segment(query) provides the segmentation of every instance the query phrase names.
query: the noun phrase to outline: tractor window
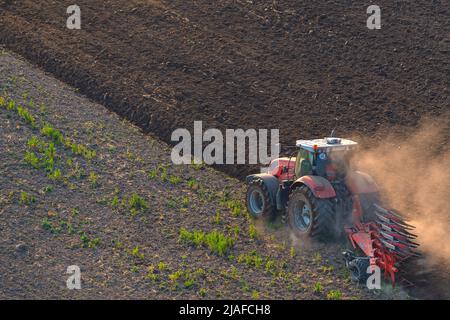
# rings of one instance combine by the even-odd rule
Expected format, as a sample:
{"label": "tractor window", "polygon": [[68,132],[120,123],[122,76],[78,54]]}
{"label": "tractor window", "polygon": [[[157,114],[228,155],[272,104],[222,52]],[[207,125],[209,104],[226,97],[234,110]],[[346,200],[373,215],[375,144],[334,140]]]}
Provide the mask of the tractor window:
{"label": "tractor window", "polygon": [[298,153],[298,155],[296,159],[295,170],[295,174],[298,178],[299,177],[312,174],[312,169],[313,157],[312,153],[308,152],[307,150],[301,149],[300,149]]}
{"label": "tractor window", "polygon": [[332,169],[340,176],[345,176],[349,169],[350,165],[350,160],[352,153],[348,151],[333,151],[328,154],[329,161],[328,159],[328,164],[331,165]]}

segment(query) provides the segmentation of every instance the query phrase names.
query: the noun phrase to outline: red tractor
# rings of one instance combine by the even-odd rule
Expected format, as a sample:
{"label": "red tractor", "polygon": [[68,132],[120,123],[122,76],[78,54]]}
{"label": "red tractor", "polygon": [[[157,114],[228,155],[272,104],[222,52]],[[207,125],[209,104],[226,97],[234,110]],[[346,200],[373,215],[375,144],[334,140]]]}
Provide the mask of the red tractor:
{"label": "red tractor", "polygon": [[[309,237],[320,240],[334,240],[347,236],[354,250],[344,252],[344,258],[354,281],[365,283],[369,275],[369,266],[377,266],[384,271],[385,277],[389,276],[394,284],[399,263],[418,255],[414,250],[419,245],[413,241],[417,237],[410,232],[412,228],[397,211],[383,208],[380,203],[378,186],[370,176],[362,172],[351,170],[350,159],[357,146],[356,142],[346,139],[331,137],[329,138],[310,140],[300,140],[296,142],[297,153],[296,157],[279,158],[272,161],[267,173],[248,175],[245,181],[249,184],[246,198],[248,212],[256,218],[272,219],[279,213],[298,237]],[[353,252],[361,252],[359,257]]]}

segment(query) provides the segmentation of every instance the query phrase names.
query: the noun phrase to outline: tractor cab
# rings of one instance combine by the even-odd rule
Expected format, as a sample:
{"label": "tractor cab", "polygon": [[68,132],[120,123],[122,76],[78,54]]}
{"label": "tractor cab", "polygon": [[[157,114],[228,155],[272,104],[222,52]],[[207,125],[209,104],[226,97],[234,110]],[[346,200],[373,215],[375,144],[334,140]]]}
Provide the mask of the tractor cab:
{"label": "tractor cab", "polygon": [[325,178],[328,180],[334,180],[340,177],[345,177],[349,164],[352,151],[356,149],[357,143],[351,140],[332,137],[326,137],[328,138],[309,140],[297,140],[296,145],[299,149],[295,162],[295,176],[298,178],[308,175],[320,176]]}
{"label": "tractor cab", "polygon": [[277,178],[281,184],[284,181],[291,181],[306,176],[319,176],[325,178],[330,181],[345,177],[349,167],[351,155],[357,146],[357,143],[351,140],[331,137],[321,139],[305,140],[297,140],[296,145],[299,149],[296,157],[283,157],[272,160],[268,169],[267,173]]}

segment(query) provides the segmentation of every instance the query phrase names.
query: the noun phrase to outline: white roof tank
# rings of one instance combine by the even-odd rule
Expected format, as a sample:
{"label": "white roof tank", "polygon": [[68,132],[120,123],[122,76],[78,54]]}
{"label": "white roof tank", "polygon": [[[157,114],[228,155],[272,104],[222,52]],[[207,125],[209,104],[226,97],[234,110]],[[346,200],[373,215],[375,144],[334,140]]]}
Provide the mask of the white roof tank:
{"label": "white roof tank", "polygon": [[347,139],[338,138],[334,137],[327,137],[322,139],[304,140],[296,140],[296,146],[307,150],[313,153],[315,145],[318,151],[331,151],[329,150],[337,151],[352,150],[356,148],[358,144],[357,142]]}

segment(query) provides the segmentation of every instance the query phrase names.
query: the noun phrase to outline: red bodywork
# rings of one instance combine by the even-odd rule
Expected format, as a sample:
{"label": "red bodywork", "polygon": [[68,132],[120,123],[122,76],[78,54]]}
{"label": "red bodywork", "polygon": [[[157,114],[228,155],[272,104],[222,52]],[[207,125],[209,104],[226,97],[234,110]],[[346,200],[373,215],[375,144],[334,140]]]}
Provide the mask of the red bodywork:
{"label": "red bodywork", "polygon": [[400,216],[394,210],[387,210],[381,207],[377,206],[377,215],[380,220],[373,221],[365,223],[362,222],[362,211],[359,196],[354,194],[353,199],[353,209],[352,214],[353,226],[347,226],[345,230],[354,248],[359,247],[370,259],[370,266],[375,265],[384,271],[385,278],[389,276],[395,286],[395,273],[397,272],[396,263],[417,255],[412,251],[419,245],[411,240],[416,237],[405,229],[413,229],[413,227],[406,224]]}
{"label": "red bodywork", "polygon": [[270,165],[269,171],[268,173],[274,176],[281,182],[285,180],[293,180],[295,176],[295,165],[296,159],[295,157],[293,158],[279,158],[272,161]]}
{"label": "red bodywork", "polygon": [[331,198],[336,197],[336,193],[333,187],[329,181],[322,177],[318,176],[311,176],[307,175],[302,177],[295,182],[295,184],[301,183],[306,185],[313,193],[315,197],[322,199]]}

